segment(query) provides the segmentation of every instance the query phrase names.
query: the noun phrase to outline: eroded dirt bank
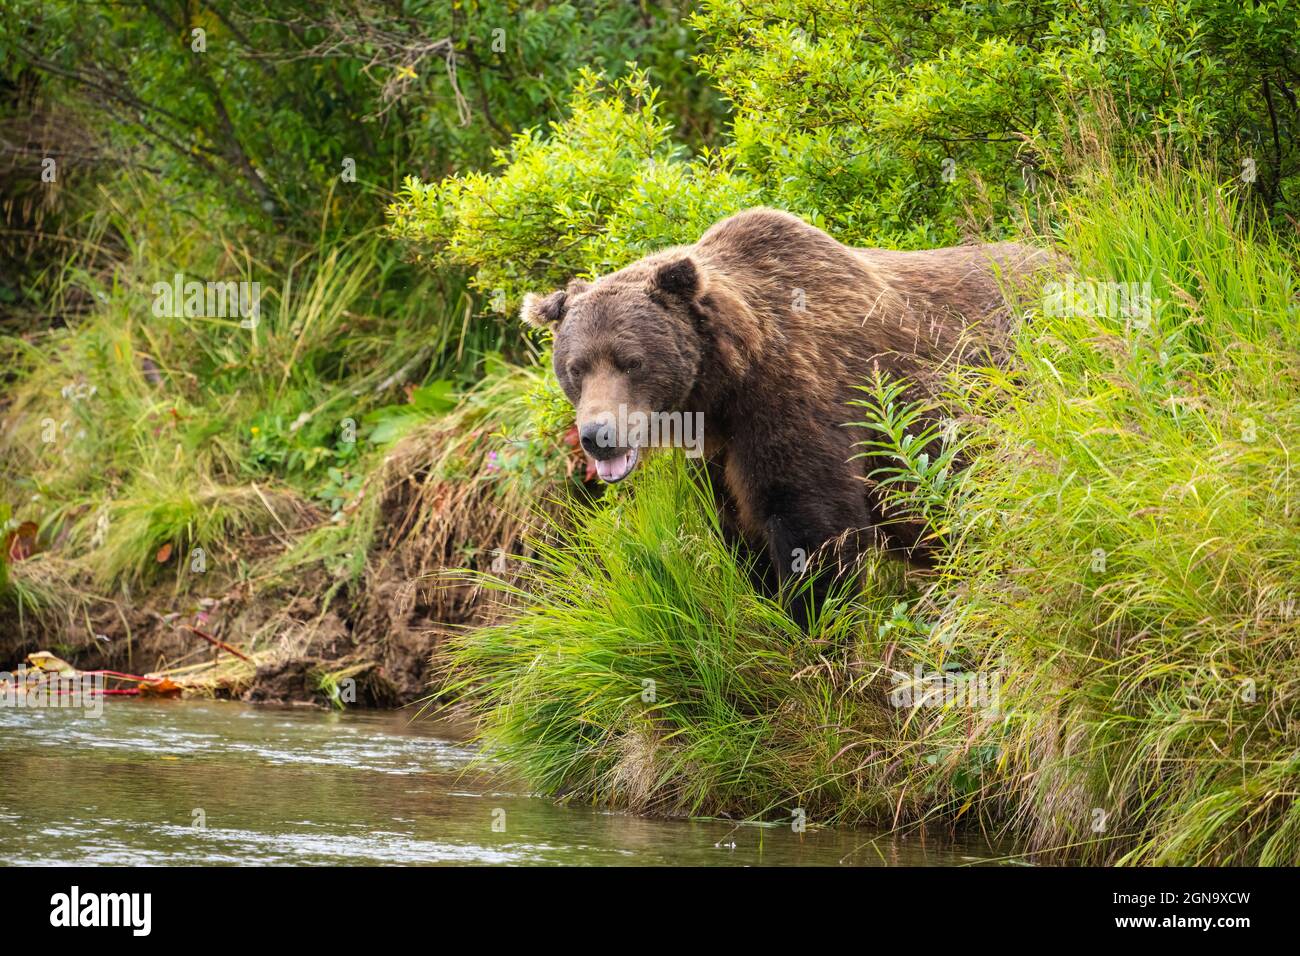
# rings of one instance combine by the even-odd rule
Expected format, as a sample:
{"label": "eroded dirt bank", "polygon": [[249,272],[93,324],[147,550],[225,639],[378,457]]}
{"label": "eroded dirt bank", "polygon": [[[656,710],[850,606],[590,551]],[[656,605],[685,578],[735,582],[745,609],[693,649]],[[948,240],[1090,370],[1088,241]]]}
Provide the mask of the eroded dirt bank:
{"label": "eroded dirt bank", "polygon": [[[455,629],[483,624],[500,604],[462,570],[490,572],[510,580],[518,562],[502,558],[523,548],[524,509],[505,502],[488,482],[447,483],[427,466],[431,448],[448,442],[446,429],[430,429],[407,440],[387,458],[376,480],[374,528],[364,574],[354,581],[318,562],[276,577],[251,575],[235,583],[209,577],[202,591],[178,591],[173,579],[134,595],[96,593],[94,585],[53,547],[13,566],[17,573],[53,580],[69,598],[34,613],[0,609],[0,670],[16,671],[31,653],[46,651],[81,670],[109,669],[136,675],[166,673],[192,694],[266,702],[344,702],[366,707],[398,707],[429,695],[439,643]],[[329,517],[301,507],[289,535],[305,535]],[[475,455],[486,454],[486,444],[474,434],[451,438]],[[264,568],[278,556],[267,552],[255,555]]]}
{"label": "eroded dirt bank", "polygon": [[[296,593],[229,594],[219,599],[176,599],[168,593],[151,594],[131,605],[122,600],[89,600],[83,607],[82,628],[52,628],[48,619],[20,623],[15,613],[0,621],[0,670],[16,670],[32,652],[48,651],[81,670],[109,669],[134,674],[173,673],[189,692],[264,702],[329,702],[341,681],[350,681],[349,702],[372,707],[396,707],[427,695],[433,674],[431,661],[449,628],[474,623],[476,604],[472,585],[430,581],[414,585],[391,579],[374,581],[354,600],[338,594],[322,609],[318,599],[329,587],[326,580],[306,584]],[[208,637],[236,648],[247,660],[213,644]],[[429,593],[439,586],[443,593],[434,601]],[[458,613],[446,614],[449,603]]]}

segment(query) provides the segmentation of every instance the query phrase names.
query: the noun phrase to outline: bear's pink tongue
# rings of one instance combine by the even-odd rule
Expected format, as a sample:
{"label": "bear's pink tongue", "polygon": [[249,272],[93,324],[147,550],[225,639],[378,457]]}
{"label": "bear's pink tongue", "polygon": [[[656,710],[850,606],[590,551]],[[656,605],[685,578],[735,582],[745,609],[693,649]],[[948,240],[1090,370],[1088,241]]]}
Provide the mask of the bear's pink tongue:
{"label": "bear's pink tongue", "polygon": [[602,481],[613,483],[620,481],[630,473],[637,460],[637,450],[634,446],[621,455],[607,460],[595,460],[597,474]]}

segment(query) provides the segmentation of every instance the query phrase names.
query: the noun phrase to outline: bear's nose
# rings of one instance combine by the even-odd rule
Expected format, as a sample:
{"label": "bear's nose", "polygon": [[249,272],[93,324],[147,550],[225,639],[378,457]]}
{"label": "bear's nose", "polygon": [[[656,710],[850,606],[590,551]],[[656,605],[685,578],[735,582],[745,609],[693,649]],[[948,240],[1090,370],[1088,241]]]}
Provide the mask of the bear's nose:
{"label": "bear's nose", "polygon": [[619,453],[616,443],[613,439],[613,430],[605,419],[597,419],[580,426],[580,438],[581,446],[588,455],[598,460],[606,460],[613,457]]}

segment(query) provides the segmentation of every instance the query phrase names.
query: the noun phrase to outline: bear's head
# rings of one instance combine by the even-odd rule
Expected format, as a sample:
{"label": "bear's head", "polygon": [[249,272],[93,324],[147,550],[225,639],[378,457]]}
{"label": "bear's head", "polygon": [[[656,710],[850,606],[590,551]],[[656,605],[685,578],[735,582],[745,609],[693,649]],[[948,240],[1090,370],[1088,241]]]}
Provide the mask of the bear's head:
{"label": "bear's head", "polygon": [[573,280],[566,289],[542,297],[526,295],[521,316],[528,323],[554,329],[554,367],[559,383],[574,406],[580,444],[594,461],[600,479],[615,483],[630,474],[647,446],[661,442],[665,418],[698,412],[702,374],[715,375],[715,362],[734,365],[741,355],[733,340],[735,331],[747,323],[736,314],[749,312],[742,302],[688,253],[674,252],[655,256],[592,282]]}

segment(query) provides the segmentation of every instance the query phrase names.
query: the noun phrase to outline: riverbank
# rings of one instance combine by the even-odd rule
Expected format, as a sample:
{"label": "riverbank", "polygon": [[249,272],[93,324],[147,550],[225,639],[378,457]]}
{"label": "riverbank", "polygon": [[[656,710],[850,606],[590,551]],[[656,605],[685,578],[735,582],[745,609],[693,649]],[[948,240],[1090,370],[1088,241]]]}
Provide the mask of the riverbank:
{"label": "riverbank", "polygon": [[[526,529],[552,511],[542,496],[566,481],[576,462],[572,449],[542,437],[521,450],[511,436],[527,433],[525,398],[543,382],[545,369],[489,362],[489,375],[462,394],[426,401],[415,388],[411,404],[382,409],[361,434],[371,436],[362,454],[356,437],[330,453],[342,460],[322,475],[327,489],[309,498],[313,472],[295,480],[249,478],[241,461],[213,462],[208,491],[196,495],[186,477],[130,495],[113,472],[91,478],[68,465],[94,453],[98,434],[61,429],[54,443],[39,442],[40,421],[66,401],[54,389],[77,357],[74,347],[31,373],[8,410],[14,467],[27,469],[24,484],[44,490],[34,500],[61,495],[48,528],[11,520],[4,543],[6,600],[0,603],[0,665],[14,669],[31,651],[48,651],[84,670],[108,668],[136,673],[199,666],[212,657],[207,680],[193,680],[198,693],[256,701],[339,702],[338,681],[353,681],[347,702],[370,707],[397,707],[427,696],[437,668],[437,651],[448,633],[494,620],[500,601],[485,601],[478,581],[445,574],[448,570],[485,572],[509,583],[524,569]],[[162,395],[134,393],[144,377],[142,365],[128,361],[117,379],[71,411],[96,420],[104,411],[88,406],[133,401],[143,422],[131,458],[155,458],[185,439],[184,417],[207,434],[213,409],[188,411],[169,433],[148,424]],[[215,652],[202,633],[237,647],[246,660]],[[253,425],[246,437],[261,442],[262,428]]]}

